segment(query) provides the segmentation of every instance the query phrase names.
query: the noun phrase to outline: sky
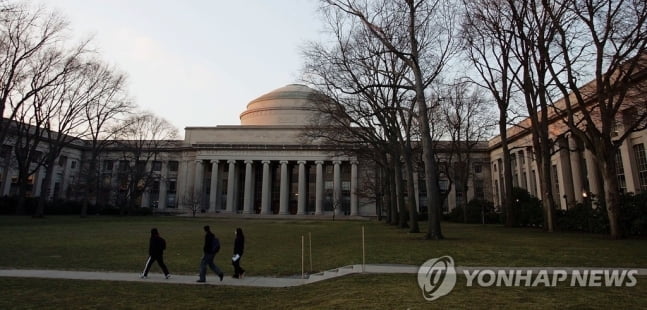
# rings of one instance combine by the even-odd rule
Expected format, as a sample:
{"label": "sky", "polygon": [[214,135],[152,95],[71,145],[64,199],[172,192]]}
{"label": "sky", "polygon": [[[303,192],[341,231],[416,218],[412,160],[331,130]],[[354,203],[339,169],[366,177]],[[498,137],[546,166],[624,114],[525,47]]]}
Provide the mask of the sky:
{"label": "sky", "polygon": [[314,0],[108,0],[36,0],[32,1],[60,13],[69,20],[73,35],[78,39],[91,37],[93,44],[106,62],[115,66],[129,77],[129,93],[139,107],[166,119],[178,128],[182,137],[184,127],[227,125],[240,125],[239,116],[250,101],[268,92],[292,83],[299,83],[299,74],[302,64],[301,48],[308,41],[317,40],[323,28],[317,10],[318,2]]}

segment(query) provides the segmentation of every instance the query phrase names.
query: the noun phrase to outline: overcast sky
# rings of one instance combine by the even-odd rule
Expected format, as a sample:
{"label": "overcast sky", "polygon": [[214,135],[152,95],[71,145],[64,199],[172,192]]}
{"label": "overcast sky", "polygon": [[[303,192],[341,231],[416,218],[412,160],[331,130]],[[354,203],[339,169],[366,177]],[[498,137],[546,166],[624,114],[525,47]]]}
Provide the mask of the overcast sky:
{"label": "overcast sky", "polygon": [[306,41],[317,39],[322,27],[316,11],[318,2],[314,0],[130,0],[35,0],[67,17],[76,36],[92,37],[104,60],[115,65],[129,76],[129,92],[139,106],[171,121],[184,135],[183,128],[193,126],[239,125],[239,114],[244,111],[248,102],[265,93],[298,81],[302,61],[300,49]]}

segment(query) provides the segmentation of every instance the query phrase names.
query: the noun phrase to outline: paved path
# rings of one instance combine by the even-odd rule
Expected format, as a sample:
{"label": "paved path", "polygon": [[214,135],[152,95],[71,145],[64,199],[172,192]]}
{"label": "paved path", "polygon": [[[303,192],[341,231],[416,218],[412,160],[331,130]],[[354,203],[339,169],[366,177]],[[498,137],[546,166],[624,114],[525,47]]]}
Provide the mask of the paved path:
{"label": "paved path", "polygon": [[[246,277],[242,279],[236,279],[226,276],[221,283],[216,275],[212,273],[208,274],[206,283],[196,283],[198,275],[174,275],[169,279],[165,279],[163,275],[158,273],[150,273],[148,279],[140,279],[139,273],[112,272],[82,271],[44,270],[20,269],[0,269],[0,277],[52,278],[57,279],[92,280],[115,281],[124,281],[150,283],[185,284],[198,285],[217,285],[259,287],[289,287],[303,285],[317,282],[350,274],[361,273],[388,274],[416,274],[420,266],[408,265],[382,264],[371,264],[369,265],[350,265],[306,276],[306,278],[294,277]],[[567,267],[460,267],[456,267],[456,272],[461,274],[465,271],[473,272],[475,270],[531,270],[535,272],[546,269],[550,275],[555,270],[564,270],[568,271],[575,270],[637,270],[638,275],[642,277],[647,276],[647,268],[601,268]]]}

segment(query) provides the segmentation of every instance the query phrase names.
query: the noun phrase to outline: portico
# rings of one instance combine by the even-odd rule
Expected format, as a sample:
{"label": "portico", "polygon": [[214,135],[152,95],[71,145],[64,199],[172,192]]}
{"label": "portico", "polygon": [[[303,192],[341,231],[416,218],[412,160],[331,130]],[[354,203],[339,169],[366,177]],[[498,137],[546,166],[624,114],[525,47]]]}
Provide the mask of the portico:
{"label": "portico", "polygon": [[205,212],[276,215],[361,215],[358,199],[358,178],[360,165],[355,157],[343,154],[339,146],[325,145],[318,141],[304,138],[303,133],[313,120],[321,118],[317,108],[317,96],[313,90],[303,85],[291,84],[263,95],[251,101],[240,115],[241,125],[231,125],[208,127],[185,127],[185,143],[189,148],[181,160],[187,168],[179,178],[184,181],[182,192],[194,192],[194,199],[190,200]]}
{"label": "portico", "polygon": [[272,158],[251,156],[235,157],[218,156],[204,159],[197,159],[194,166],[195,188],[199,188],[200,207],[207,212],[252,214],[304,215],[309,214],[319,215],[335,213],[337,215],[358,215],[358,200],[356,191],[357,185],[357,162],[348,158],[337,158],[333,159],[321,157],[276,157]]}

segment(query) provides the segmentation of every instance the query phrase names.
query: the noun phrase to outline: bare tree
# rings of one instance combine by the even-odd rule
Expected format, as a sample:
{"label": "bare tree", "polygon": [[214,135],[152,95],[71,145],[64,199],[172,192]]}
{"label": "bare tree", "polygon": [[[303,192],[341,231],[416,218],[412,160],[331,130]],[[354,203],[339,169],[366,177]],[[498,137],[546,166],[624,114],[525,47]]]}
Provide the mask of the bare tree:
{"label": "bare tree", "polygon": [[[558,1],[541,1],[542,8],[549,16],[553,26],[557,29],[556,39],[552,49],[543,51],[556,59],[549,64],[550,72],[563,96],[566,123],[572,134],[582,141],[601,164],[601,174],[604,180],[604,199],[610,224],[610,233],[613,238],[621,238],[621,232],[618,226],[618,213],[620,200],[616,175],[616,155],[623,142],[635,131],[647,128],[647,107],[644,103],[645,73],[647,69],[647,5],[644,1],[624,0],[562,0]],[[584,86],[579,82],[593,80]]]}
{"label": "bare tree", "polygon": [[[384,200],[390,205],[388,214],[390,222],[405,227],[409,221],[412,232],[419,232],[412,192],[406,208],[402,192],[401,158],[405,151],[402,144],[406,130],[401,125],[402,115],[407,114],[402,109],[405,101],[412,101],[407,97],[408,90],[400,87],[406,68],[393,54],[384,51],[382,44],[369,34],[361,24],[345,15],[333,10],[325,11],[330,31],[335,39],[335,45],[325,46],[320,43],[312,43],[304,52],[307,61],[304,72],[304,78],[324,95],[318,107],[323,116],[305,133],[308,138],[323,138],[329,143],[348,145],[356,155],[367,154],[386,171],[384,179],[394,180],[391,186],[385,187],[384,192],[397,198],[395,204],[391,203],[389,198]],[[356,148],[358,142],[363,144],[366,148]],[[412,158],[410,150],[405,160]],[[407,164],[408,169],[412,166]]]}
{"label": "bare tree", "polygon": [[418,113],[418,122],[422,143],[425,170],[426,192],[430,199],[428,229],[426,237],[430,239],[443,239],[440,223],[440,211],[442,202],[438,185],[438,170],[435,162],[429,125],[426,89],[441,73],[450,57],[456,52],[456,46],[453,37],[455,15],[452,11],[453,6],[451,1],[420,1],[408,0],[401,2],[386,1],[364,2],[326,0],[324,2],[360,20],[369,33],[380,41],[387,51],[396,55],[407,66],[411,73],[411,77],[408,81],[408,86],[415,94],[415,107]]}
{"label": "bare tree", "polygon": [[0,114],[4,117],[0,118],[0,144],[3,144],[7,137],[11,121],[17,118],[16,114],[21,112],[22,105],[31,103],[35,95],[40,91],[55,84],[75,67],[77,54],[71,53],[61,53],[63,41],[67,24],[65,20],[56,14],[51,14],[40,8],[34,9],[26,5],[15,5],[0,11]]}
{"label": "bare tree", "polygon": [[145,112],[137,114],[126,119],[123,127],[116,136],[117,141],[115,145],[116,151],[121,151],[123,163],[129,164],[124,167],[119,166],[120,172],[120,194],[122,197],[121,214],[125,214],[126,211],[135,207],[135,203],[152,183],[155,177],[151,163],[159,158],[159,154],[175,145],[174,139],[178,136],[178,131],[169,122],[150,113]]}
{"label": "bare tree", "polygon": [[81,213],[81,217],[87,216],[87,211],[90,198],[99,191],[97,187],[102,184],[96,181],[100,179],[99,160],[104,151],[111,145],[116,134],[122,130],[118,127],[124,124],[122,118],[132,111],[133,105],[125,92],[126,78],[124,74],[117,73],[116,70],[98,61],[90,62],[84,72],[89,82],[84,85],[87,99],[83,112],[83,120],[86,134],[83,138],[88,142],[89,154],[85,171],[85,188]]}
{"label": "bare tree", "polygon": [[465,82],[459,82],[449,86],[442,93],[441,107],[438,109],[441,114],[443,124],[449,137],[449,160],[451,164],[448,170],[456,185],[456,190],[464,194],[457,199],[457,207],[463,207],[463,220],[467,223],[467,193],[469,189],[469,181],[473,159],[473,153],[478,144],[488,138],[495,123],[483,95],[479,92],[471,89],[469,84]]}
{"label": "bare tree", "polygon": [[511,31],[514,21],[504,1],[496,0],[478,0],[474,1],[464,1],[465,9],[465,17],[461,36],[466,47],[466,55],[473,64],[479,75],[479,79],[472,79],[476,84],[489,91],[497,105],[499,112],[498,122],[500,135],[500,141],[503,152],[503,167],[498,167],[504,171],[503,194],[502,200],[504,211],[506,215],[506,226],[512,226],[516,225],[512,201],[512,171],[507,133],[508,120],[514,93],[514,85],[512,81],[521,69],[520,64],[514,60],[513,53],[515,38],[514,32]]}
{"label": "bare tree", "polygon": [[[82,65],[77,65],[76,70],[70,72],[61,78],[58,83],[42,90],[34,96],[34,114],[43,130],[43,144],[46,150],[43,163],[45,170],[45,175],[41,189],[38,205],[34,217],[44,217],[45,202],[49,199],[55,166],[63,149],[69,146],[83,135],[83,125],[82,113],[88,101],[88,93],[85,86],[89,82],[85,73],[87,69]],[[82,45],[79,50],[83,49]]]}

